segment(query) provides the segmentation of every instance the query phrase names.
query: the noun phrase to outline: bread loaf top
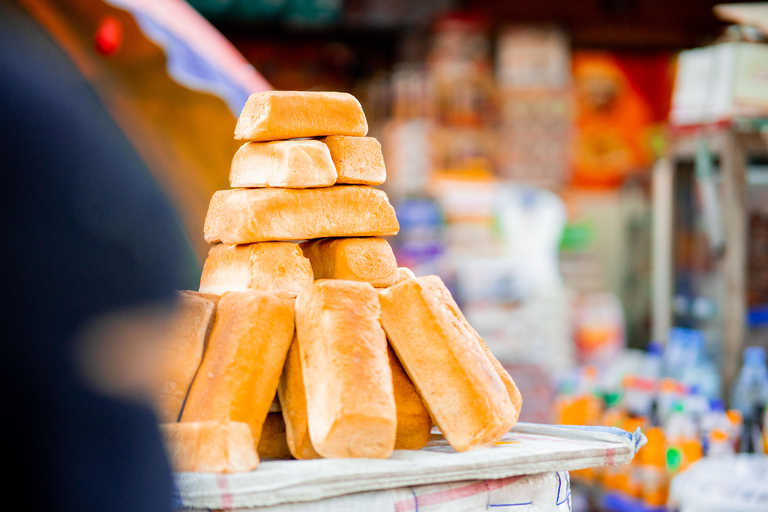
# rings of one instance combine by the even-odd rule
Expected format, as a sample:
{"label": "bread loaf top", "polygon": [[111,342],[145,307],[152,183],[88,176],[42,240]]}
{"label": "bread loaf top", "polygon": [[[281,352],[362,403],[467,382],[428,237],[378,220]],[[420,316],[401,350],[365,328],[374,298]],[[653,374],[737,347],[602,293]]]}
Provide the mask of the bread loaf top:
{"label": "bread loaf top", "polygon": [[234,139],[248,141],[266,141],[335,135],[365,136],[369,128],[361,106],[357,99],[348,93],[330,92],[268,91],[252,94],[246,103],[237,122]]}
{"label": "bread loaf top", "polygon": [[270,142],[247,142],[235,153],[230,170],[229,183],[232,188],[272,187],[295,188],[308,188],[332,186],[337,180],[337,171],[327,145],[317,140],[286,140]]}
{"label": "bread loaf top", "polygon": [[388,236],[397,234],[399,228],[394,209],[383,191],[368,186],[337,185],[332,187],[305,189],[280,189],[274,188],[221,190],[213,194],[205,222],[205,240],[210,243],[220,242],[238,244],[280,240],[301,240],[330,237],[357,236]]}

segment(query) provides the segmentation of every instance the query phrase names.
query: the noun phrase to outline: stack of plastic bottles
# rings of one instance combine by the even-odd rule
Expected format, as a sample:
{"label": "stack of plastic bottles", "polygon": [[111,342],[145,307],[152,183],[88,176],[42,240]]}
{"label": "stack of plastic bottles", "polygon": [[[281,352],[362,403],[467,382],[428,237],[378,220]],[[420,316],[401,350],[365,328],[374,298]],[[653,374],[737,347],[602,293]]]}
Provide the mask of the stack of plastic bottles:
{"label": "stack of plastic bottles", "polygon": [[588,367],[579,369],[562,380],[555,408],[556,420],[562,424],[601,425],[633,431],[640,427],[649,440],[630,464],[571,472],[572,479],[599,491],[600,506],[607,511],[666,511],[669,483],[672,477],[685,470],[702,457],[720,457],[740,452],[763,453],[768,442],[768,429],[763,429],[768,399],[768,373],[765,350],[751,346],[744,351],[744,364],[735,384],[731,398],[732,409],[726,410],[722,397],[720,378],[716,367],[706,353],[703,335],[698,331],[677,328],[672,330],[666,348],[652,342],[647,352],[627,351],[622,359],[603,369]]}

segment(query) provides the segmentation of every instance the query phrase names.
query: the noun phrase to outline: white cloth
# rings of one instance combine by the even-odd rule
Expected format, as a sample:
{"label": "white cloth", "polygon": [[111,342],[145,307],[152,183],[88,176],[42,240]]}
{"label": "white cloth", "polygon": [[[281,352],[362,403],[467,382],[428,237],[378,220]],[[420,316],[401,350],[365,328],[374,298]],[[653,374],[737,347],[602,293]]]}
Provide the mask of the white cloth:
{"label": "white cloth", "polygon": [[[262,507],[301,502],[313,502],[333,497],[380,490],[380,496],[395,496],[397,503],[409,498],[405,493],[409,487],[451,483],[459,487],[471,480],[496,480],[531,475],[525,478],[558,478],[536,475],[543,473],[553,475],[572,470],[631,462],[637,449],[644,444],[644,436],[638,432],[631,434],[618,429],[574,428],[519,423],[493,447],[460,453],[453,451],[441,435],[434,435],[428,446],[419,451],[398,450],[388,459],[327,459],[300,461],[263,461],[255,471],[235,474],[183,473],[175,475],[184,507],[203,509],[233,509]],[[341,507],[354,501],[353,496],[338,500],[333,506]],[[515,499],[534,496],[520,491],[510,497]],[[357,508],[354,510],[379,510],[375,508]],[[273,510],[298,510],[284,507]],[[550,507],[532,510],[555,510]],[[454,510],[472,510],[472,508],[457,508]],[[418,511],[426,510],[420,505]],[[332,510],[319,508],[310,510]]]}
{"label": "white cloth", "polygon": [[442,512],[463,512],[497,510],[513,510],[517,512],[570,512],[570,485],[568,472],[550,472],[533,475],[511,477],[494,480],[479,480],[397,488],[388,490],[364,492],[329,498],[311,502],[291,503],[265,507],[239,508],[237,512]]}

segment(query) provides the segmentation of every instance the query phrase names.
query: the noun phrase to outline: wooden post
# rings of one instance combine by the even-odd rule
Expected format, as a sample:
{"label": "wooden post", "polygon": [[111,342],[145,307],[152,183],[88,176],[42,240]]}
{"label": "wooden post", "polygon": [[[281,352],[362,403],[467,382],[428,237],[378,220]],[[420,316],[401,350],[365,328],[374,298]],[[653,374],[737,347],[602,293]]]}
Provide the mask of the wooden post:
{"label": "wooden post", "polygon": [[746,153],[738,132],[730,128],[722,132],[721,170],[722,180],[721,200],[724,230],[725,248],[721,264],[721,275],[723,280],[722,321],[723,344],[722,349],[722,371],[724,391],[727,397],[739,369],[741,355],[746,337],[747,289],[746,291],[747,253],[747,233],[748,225],[746,197]]}
{"label": "wooden post", "polygon": [[652,264],[653,287],[652,292],[653,301],[652,308],[652,339],[657,341],[666,343],[672,319],[671,312],[671,305],[673,280],[672,269],[673,191],[674,170],[669,159],[663,158],[658,161],[652,170],[653,199]]}

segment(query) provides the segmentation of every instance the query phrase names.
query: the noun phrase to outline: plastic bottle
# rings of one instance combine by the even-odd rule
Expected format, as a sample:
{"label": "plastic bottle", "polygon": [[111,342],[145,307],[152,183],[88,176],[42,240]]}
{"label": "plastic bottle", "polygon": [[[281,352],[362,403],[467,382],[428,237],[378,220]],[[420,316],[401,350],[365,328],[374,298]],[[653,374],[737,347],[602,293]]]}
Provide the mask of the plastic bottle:
{"label": "plastic bottle", "polygon": [[728,432],[726,430],[719,428],[714,428],[707,434],[706,455],[715,457],[718,456],[730,455],[734,453],[734,449]]}
{"label": "plastic bottle", "polygon": [[663,366],[663,346],[657,341],[653,340],[649,344],[640,369],[640,376],[647,379],[657,382],[661,379]]}
{"label": "plastic bottle", "polygon": [[678,402],[674,407],[665,426],[666,437],[673,444],[689,439],[697,437],[698,430],[696,425],[689,413],[685,409],[683,402]]}
{"label": "plastic bottle", "polygon": [[697,384],[693,384],[688,389],[683,401],[684,402],[686,411],[699,429],[706,414],[710,412],[710,401],[702,392]]}
{"label": "plastic bottle", "polygon": [[665,449],[666,441],[663,431],[660,427],[651,427],[646,432],[648,443],[642,448],[638,454],[641,467],[641,495],[643,503],[650,507],[663,507],[667,502],[669,478],[665,463]]}
{"label": "plastic bottle", "polygon": [[764,410],[768,399],[768,370],[766,366],[766,351],[761,347],[747,347],[744,352],[742,367],[733,390],[732,399],[732,407],[741,411],[746,424],[747,417],[753,414],[755,406],[761,406]]}
{"label": "plastic bottle", "polygon": [[667,460],[668,469],[673,473],[684,470],[697,460],[702,457],[703,451],[698,429],[691,415],[686,411],[683,403],[679,402],[674,408],[665,427],[666,436],[668,441]]}
{"label": "plastic bottle", "polygon": [[603,397],[604,403],[604,409],[601,422],[603,426],[621,428],[628,415],[622,405],[622,395],[618,392],[606,392]]}
{"label": "plastic bottle", "polygon": [[676,335],[678,346],[674,355],[675,359],[669,362],[675,367],[669,372],[678,380],[687,386],[696,388],[708,398],[719,398],[721,391],[721,380],[718,371],[712,360],[705,355],[705,340],[702,331],[690,329],[679,329]]}
{"label": "plastic bottle", "polygon": [[726,411],[726,416],[728,417],[730,424],[730,431],[732,435],[732,444],[735,452],[738,450],[740,442],[740,434],[742,430],[743,424],[743,416],[740,410],[734,409],[730,409]]}
{"label": "plastic bottle", "polygon": [[761,425],[765,409],[762,405],[755,404],[752,412],[744,415],[742,427],[739,440],[739,453],[757,453],[761,454],[765,453],[763,442],[762,429]]}
{"label": "plastic bottle", "polygon": [[673,409],[676,403],[680,402],[684,396],[685,388],[678,382],[670,378],[664,378],[659,385],[657,408],[657,413],[659,420],[662,425],[666,424]]}
{"label": "plastic bottle", "polygon": [[655,384],[652,380],[631,375],[627,375],[623,380],[624,398],[623,402],[626,409],[631,415],[648,417],[650,415],[655,388]]}
{"label": "plastic bottle", "polygon": [[[734,453],[741,423],[739,414],[738,426],[735,426],[725,409],[722,399],[711,399],[709,409],[703,416],[700,424],[701,436],[703,443],[704,454],[709,455],[712,450],[717,453]],[[725,434],[726,438],[727,447],[712,446],[712,443],[718,444],[724,442],[721,438],[721,434]],[[717,434],[712,434],[716,431],[720,432]]]}
{"label": "plastic bottle", "polygon": [[679,370],[682,358],[683,342],[685,338],[686,329],[680,328],[671,328],[668,339],[662,355],[662,376],[668,378],[676,379],[678,370]]}

